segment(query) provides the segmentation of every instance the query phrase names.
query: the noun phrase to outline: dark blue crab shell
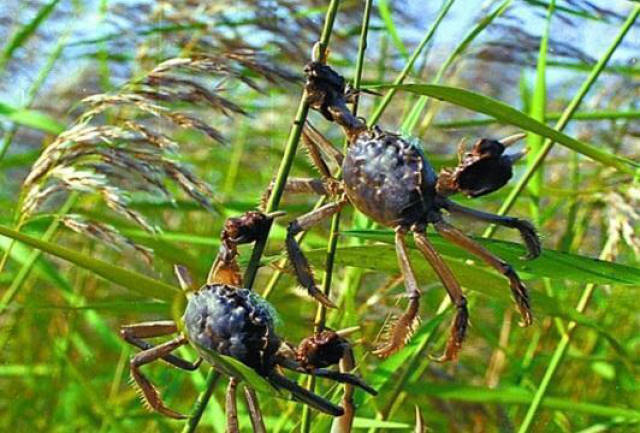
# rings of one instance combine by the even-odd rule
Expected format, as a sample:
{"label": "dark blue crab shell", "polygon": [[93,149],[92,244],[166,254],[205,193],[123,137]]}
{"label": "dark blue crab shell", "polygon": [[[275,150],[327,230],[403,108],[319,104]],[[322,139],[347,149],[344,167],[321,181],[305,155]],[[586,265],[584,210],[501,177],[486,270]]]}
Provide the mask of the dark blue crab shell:
{"label": "dark blue crab shell", "polygon": [[206,360],[206,351],[214,351],[220,354],[230,356],[256,370],[259,374],[266,375],[273,370],[275,363],[275,354],[280,346],[280,340],[275,331],[276,316],[274,308],[255,293],[246,289],[218,284],[204,286],[189,299],[183,318],[187,336]]}
{"label": "dark blue crab shell", "polygon": [[398,225],[409,226],[415,223],[425,223],[434,218],[438,212],[437,208],[435,187],[437,180],[437,175],[425,157],[419,145],[398,135],[377,130],[370,130],[360,134],[350,146],[343,164],[343,169],[346,194],[356,208],[380,224],[393,227]]}

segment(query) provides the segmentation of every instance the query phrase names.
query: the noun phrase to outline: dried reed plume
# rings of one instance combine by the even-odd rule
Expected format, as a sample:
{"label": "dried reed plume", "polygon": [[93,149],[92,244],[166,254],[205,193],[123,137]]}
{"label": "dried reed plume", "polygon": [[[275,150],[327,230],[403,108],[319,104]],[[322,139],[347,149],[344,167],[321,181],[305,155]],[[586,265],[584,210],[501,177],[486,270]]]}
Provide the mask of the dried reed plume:
{"label": "dried reed plume", "polygon": [[618,254],[619,243],[625,243],[633,252],[636,259],[640,258],[640,239],[635,228],[640,224],[640,212],[638,212],[640,201],[640,188],[635,186],[631,186],[623,190],[610,192],[599,196],[602,201],[606,204],[606,217],[608,230],[608,234],[615,246],[612,253],[614,257]]}
{"label": "dried reed plume", "polygon": [[[109,208],[131,220],[149,232],[155,232],[156,228],[140,213],[130,207],[130,196],[136,192],[159,196],[174,203],[174,197],[167,185],[171,182],[203,207],[211,209],[212,189],[178,161],[180,146],[170,135],[177,129],[190,129],[199,131],[212,140],[223,143],[222,133],[192,113],[214,111],[227,116],[246,113],[240,106],[221,96],[223,85],[232,80],[240,81],[253,89],[259,90],[257,83],[247,76],[247,71],[271,82],[284,79],[290,79],[291,75],[269,65],[247,50],[239,50],[217,55],[197,55],[187,58],[176,58],[163,62],[143,78],[128,84],[116,93],[90,96],[82,101],[89,107],[69,129],[62,133],[43,151],[24,181],[21,198],[21,222],[29,219],[43,203],[58,193],[74,191],[99,197]],[[149,258],[149,253],[118,233],[116,229],[106,225],[69,216],[63,220],[67,227],[102,240],[108,243],[132,246]],[[202,75],[213,75],[221,78],[212,90],[203,84]]]}

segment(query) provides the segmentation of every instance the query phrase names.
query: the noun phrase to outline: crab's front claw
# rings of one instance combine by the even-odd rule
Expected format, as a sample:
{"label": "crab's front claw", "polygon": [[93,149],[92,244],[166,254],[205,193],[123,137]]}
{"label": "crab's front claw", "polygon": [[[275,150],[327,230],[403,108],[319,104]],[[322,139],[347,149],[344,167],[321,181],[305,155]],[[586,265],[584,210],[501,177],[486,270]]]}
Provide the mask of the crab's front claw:
{"label": "crab's front claw", "polygon": [[272,220],[277,216],[283,215],[283,212],[273,213],[268,215],[257,211],[249,211],[239,217],[227,219],[223,231],[223,240],[227,239],[237,245],[238,244],[250,243],[263,238],[267,233]]}
{"label": "crab's front claw", "polygon": [[352,114],[346,104],[350,98],[353,98],[353,90],[348,89],[344,78],[330,67],[322,62],[316,61],[312,61],[305,66],[304,71],[306,77],[305,88],[306,99],[310,107],[315,110],[320,112],[327,120],[338,123],[346,132],[349,137],[359,131],[366,129],[366,123]]}
{"label": "crab's front claw", "polygon": [[513,174],[513,165],[527,152],[519,152],[505,156],[504,152],[507,147],[524,137],[523,133],[500,140],[481,139],[476,142],[471,151],[462,153],[458,166],[452,169],[443,169],[439,176],[436,188],[440,195],[447,196],[460,192],[473,198],[488,194],[504,186],[511,178]]}
{"label": "crab's front claw", "polygon": [[301,366],[306,369],[322,368],[338,364],[350,346],[347,340],[334,331],[328,330],[318,332],[313,335],[302,340],[296,350],[296,359]]}

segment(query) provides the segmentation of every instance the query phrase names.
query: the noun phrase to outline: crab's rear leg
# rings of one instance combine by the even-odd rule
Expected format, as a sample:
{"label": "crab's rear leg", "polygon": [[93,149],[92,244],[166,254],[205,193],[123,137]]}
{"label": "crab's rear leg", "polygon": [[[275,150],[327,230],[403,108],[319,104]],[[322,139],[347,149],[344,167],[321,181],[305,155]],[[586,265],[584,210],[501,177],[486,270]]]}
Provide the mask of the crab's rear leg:
{"label": "crab's rear leg", "polygon": [[341,166],[344,159],[343,153],[339,150],[327,139],[308,121],[307,121],[303,130],[303,142],[309,151],[311,159],[324,177],[333,177],[329,171],[325,161],[322,159],[321,151],[328,155],[336,165]]}
{"label": "crab's rear leg", "polygon": [[[348,433],[352,431],[353,424],[356,411],[356,407],[354,401],[354,387],[350,384],[345,384],[341,404],[345,412],[343,416],[335,418],[332,423],[331,429],[332,433]],[[342,357],[339,362],[339,369],[341,374],[347,374],[352,377],[348,372],[352,371],[355,367],[355,361],[352,348],[350,346],[345,349]],[[353,376],[361,382],[356,385],[361,387],[373,395],[377,395],[377,392],[362,381],[356,376]]]}
{"label": "crab's rear leg", "polygon": [[314,368],[309,370],[304,368],[299,362],[289,359],[284,359],[279,361],[280,365],[285,368],[299,373],[312,375],[336,381],[341,383],[353,385],[358,387],[373,395],[377,395],[377,391],[364,382],[361,378],[356,375],[347,372],[354,368],[348,368],[349,361],[348,357],[345,356],[347,365],[341,368],[340,371],[336,371],[324,368]]}
{"label": "crab's rear leg", "polygon": [[444,353],[439,357],[434,359],[441,362],[446,361],[455,360],[460,349],[465,336],[468,324],[468,319],[467,302],[457,280],[450,269],[427,238],[423,230],[418,231],[414,231],[414,239],[417,247],[432,267],[440,279],[457,311],[451,329],[450,335]]}
{"label": "crab's rear leg", "polygon": [[[322,196],[327,196],[332,195],[333,191],[338,191],[339,182],[332,179],[306,178],[292,177],[287,179],[284,188],[284,194],[312,194]],[[273,180],[261,197],[261,209],[266,209],[267,204],[273,189],[274,184]]]}
{"label": "crab's rear leg", "polygon": [[140,372],[140,367],[156,360],[167,356],[174,350],[188,342],[185,336],[181,335],[174,339],[136,354],[130,361],[130,368],[132,376],[137,385],[142,392],[145,400],[153,410],[175,419],[185,419],[186,416],[167,407],[163,402],[158,392],[148,379]]}
{"label": "crab's rear leg", "polygon": [[520,326],[529,326],[532,322],[532,316],[528,293],[526,288],[513,268],[506,262],[493,254],[488,250],[470,238],[462,232],[453,226],[443,221],[433,223],[437,231],[446,239],[454,243],[477,256],[502,274],[508,278],[513,296],[523,319]]}
{"label": "crab's rear leg", "polygon": [[328,307],[335,308],[335,304],[316,286],[312,270],[296,239],[297,234],[307,230],[314,225],[340,211],[348,201],[345,197],[339,201],[327,204],[297,218],[290,223],[287,230],[286,242],[286,246],[289,258],[292,263],[298,280],[301,285],[307,289],[308,293],[318,301]]}
{"label": "crab's rear leg", "polygon": [[230,378],[227,388],[225,402],[226,424],[226,428],[225,433],[238,433],[240,432],[238,420],[237,407],[237,402],[236,393],[238,382],[234,377]]}
{"label": "crab's rear leg", "polygon": [[541,243],[534,226],[529,221],[507,216],[502,216],[489,213],[466,207],[449,200],[448,199],[443,207],[451,213],[460,215],[486,222],[503,226],[518,229],[528,251],[526,258],[531,259],[538,257],[541,252]]}
{"label": "crab's rear leg", "polygon": [[251,423],[252,427],[254,433],[266,433],[266,429],[263,418],[258,399],[255,390],[247,386],[244,386],[245,399],[247,403],[248,410]]}
{"label": "crab's rear leg", "polygon": [[328,400],[312,392],[274,370],[268,377],[268,378],[276,387],[284,389],[290,392],[295,399],[315,409],[332,416],[341,416],[345,413],[343,408],[334,404]]}
{"label": "crab's rear leg", "polygon": [[[177,324],[173,321],[152,321],[122,326],[120,329],[120,336],[127,342],[143,350],[148,350],[157,347],[142,338],[151,338],[173,334],[178,332]],[[195,362],[191,362],[171,354],[162,357],[163,360],[179,368],[190,371],[196,370],[202,361],[202,358],[198,358]]]}
{"label": "crab's rear leg", "polygon": [[395,229],[395,241],[397,258],[404,280],[405,289],[409,299],[409,303],[405,311],[390,327],[387,341],[372,353],[383,358],[389,356],[402,348],[410,338],[415,330],[418,319],[420,293],[414,271],[409,260],[405,239],[406,229],[400,226]]}
{"label": "crab's rear leg", "polygon": [[[339,190],[340,182],[333,175],[329,167],[323,157],[322,152],[330,157],[337,166],[341,166],[344,158],[343,153],[336,148],[316,129],[308,121],[303,130],[302,140],[306,147],[313,165],[320,173],[322,179],[306,178],[288,178],[283,188],[284,193],[294,194],[309,193],[327,196],[336,195]],[[261,200],[261,208],[266,209],[269,200],[274,186],[274,181],[272,180],[267,189],[263,194]]]}

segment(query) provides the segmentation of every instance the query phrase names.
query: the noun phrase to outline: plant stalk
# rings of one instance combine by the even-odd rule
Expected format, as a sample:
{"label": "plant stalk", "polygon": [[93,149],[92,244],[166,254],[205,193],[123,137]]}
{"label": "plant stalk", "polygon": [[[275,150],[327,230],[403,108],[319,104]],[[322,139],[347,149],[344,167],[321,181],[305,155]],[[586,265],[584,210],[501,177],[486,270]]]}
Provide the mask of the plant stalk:
{"label": "plant stalk", "polygon": [[[364,58],[367,45],[367,38],[372,4],[372,0],[366,0],[361,28],[358,53],[355,70],[353,87],[356,91],[356,97],[352,109],[352,114],[357,115],[358,105],[358,97],[357,92],[360,88],[364,63]],[[326,264],[322,284],[322,289],[327,298],[330,294],[337,245],[339,236],[340,218],[341,212],[337,212],[332,218],[330,233],[327,249]],[[314,333],[320,332],[324,329],[326,320],[326,307],[322,304],[318,304],[314,326]],[[340,420],[335,426],[339,432],[348,433],[351,429],[354,415],[353,411],[346,411],[345,415]],[[310,409],[304,405],[302,414],[301,429],[302,432],[308,433],[310,428]],[[346,398],[353,394],[353,386],[346,384],[344,393]],[[310,378],[307,384],[309,389],[313,391],[316,381]],[[349,142],[345,139],[344,150],[346,151]],[[336,177],[340,179],[341,173],[339,172]]]}
{"label": "plant stalk", "polygon": [[[281,199],[297,148],[308,113],[309,107],[307,95],[303,93],[295,118],[286,143],[284,154],[276,178],[273,189],[265,210],[268,213],[277,210]],[[205,389],[200,395],[192,413],[183,429],[183,433],[190,433],[194,431],[213,392],[218,374],[212,369],[209,373]],[[324,26],[318,46],[320,58],[324,57],[329,43],[340,1],[332,0],[327,9]],[[254,245],[251,258],[244,276],[245,287],[251,289],[255,280],[260,260],[265,248],[268,235]]]}
{"label": "plant stalk", "polygon": [[[517,433],[525,433],[529,430],[551,381],[565,355],[574,331],[577,326],[576,322],[571,321],[567,326],[551,358],[544,375],[536,391],[522,423]],[[592,283],[588,283],[584,288],[576,308],[577,313],[583,313],[591,299],[595,289],[596,285]],[[609,237],[599,257],[600,260],[610,260],[615,244],[613,238]]]}
{"label": "plant stalk", "polygon": [[[411,71],[414,64],[428,43],[432,38],[441,21],[445,16],[454,0],[450,0],[449,3],[442,8],[438,16],[425,36],[413,52],[411,56],[408,60],[403,69],[393,82],[394,87],[395,86],[402,84]],[[371,127],[376,124],[397,91],[397,88],[391,87],[376,108],[373,114],[369,117],[368,126]]]}
{"label": "plant stalk", "polygon": [[[274,185],[265,210],[266,214],[277,210],[284,191],[286,183],[300,139],[302,132],[309,110],[309,105],[306,93],[303,93],[295,118],[286,143],[282,160],[275,179]],[[319,56],[320,59],[325,58],[340,0],[332,0],[328,8],[323,29],[320,40],[318,44]],[[245,287],[251,289],[255,280],[261,257],[262,257],[268,236],[265,236],[263,241],[256,242],[252,254],[244,276]]]}

